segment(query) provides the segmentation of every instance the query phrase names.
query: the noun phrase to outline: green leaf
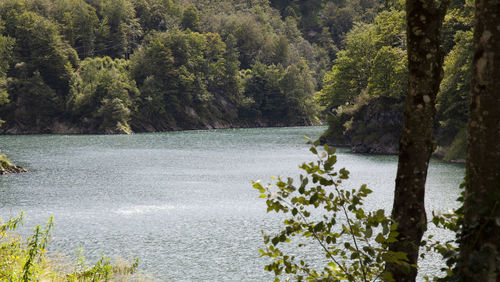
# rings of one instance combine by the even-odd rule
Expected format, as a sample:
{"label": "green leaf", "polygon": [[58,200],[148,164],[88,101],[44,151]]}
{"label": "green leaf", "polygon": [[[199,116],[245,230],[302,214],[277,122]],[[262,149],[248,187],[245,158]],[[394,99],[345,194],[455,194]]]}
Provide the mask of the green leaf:
{"label": "green leaf", "polygon": [[319,223],[314,226],[314,230],[315,232],[319,232],[323,230],[324,228],[324,224],[321,220]]}
{"label": "green leaf", "polygon": [[369,238],[373,235],[373,231],[371,227],[368,226],[366,229],[365,234],[366,237]]}
{"label": "green leaf", "polygon": [[274,237],[271,241],[272,244],[276,246],[279,242],[279,237]]}
{"label": "green leaf", "polygon": [[318,153],[316,148],[314,147],[312,147],[309,149],[313,154],[317,154]]}
{"label": "green leaf", "polygon": [[311,197],[309,201],[310,204],[313,204],[317,201],[318,197],[318,193],[314,193]]}
{"label": "green leaf", "polygon": [[376,236],[375,240],[377,243],[382,244],[384,241],[385,243],[385,239],[384,236],[380,233]]}

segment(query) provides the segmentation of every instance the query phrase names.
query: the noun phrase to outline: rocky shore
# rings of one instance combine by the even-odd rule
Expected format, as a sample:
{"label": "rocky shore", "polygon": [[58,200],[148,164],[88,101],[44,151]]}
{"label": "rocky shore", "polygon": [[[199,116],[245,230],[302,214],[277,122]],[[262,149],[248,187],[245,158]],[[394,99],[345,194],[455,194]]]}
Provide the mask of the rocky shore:
{"label": "rocky shore", "polygon": [[205,130],[216,129],[239,128],[275,127],[302,126],[322,125],[320,121],[316,121],[297,123],[281,123],[264,120],[258,120],[248,121],[244,120],[238,121],[204,121],[201,120],[188,126],[179,126],[173,123],[165,123],[157,124],[134,122],[129,131],[121,130],[118,126],[116,130],[101,130],[95,126],[83,126],[79,124],[73,124],[69,122],[58,121],[42,126],[29,126],[18,124],[8,124],[0,129],[0,134],[14,135],[29,134],[120,134],[143,133],[163,132],[189,130]]}
{"label": "rocky shore", "polygon": [[4,154],[1,154],[0,157],[0,175],[3,175],[13,173],[19,173],[25,172],[29,171],[25,169],[12,163]]}

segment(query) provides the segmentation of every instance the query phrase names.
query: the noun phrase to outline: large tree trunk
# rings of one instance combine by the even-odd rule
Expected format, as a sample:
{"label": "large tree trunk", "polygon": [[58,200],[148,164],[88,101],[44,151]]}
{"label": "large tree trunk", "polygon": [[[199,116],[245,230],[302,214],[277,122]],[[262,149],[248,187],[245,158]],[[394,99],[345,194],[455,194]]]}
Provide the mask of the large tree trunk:
{"label": "large tree trunk", "polygon": [[[407,22],[408,58],[409,69],[408,78],[408,90],[404,112],[404,117],[402,134],[400,139],[398,167],[393,207],[392,217],[398,225],[398,241],[390,245],[390,251],[406,253],[410,264],[417,265],[419,247],[423,233],[426,229],[426,214],[424,205],[425,185],[429,160],[435,146],[432,140],[435,112],[435,99],[442,77],[443,52],[440,47],[440,31],[449,0],[441,1],[439,6],[432,0],[406,0]],[[396,281],[415,281],[417,271],[416,267],[403,266],[395,264],[388,264],[387,269],[393,276]]]}
{"label": "large tree trunk", "polygon": [[462,281],[500,281],[500,0],[476,0],[475,27],[471,86],[468,128],[467,169],[466,193],[464,207],[464,224],[459,246],[460,256],[457,273]]}

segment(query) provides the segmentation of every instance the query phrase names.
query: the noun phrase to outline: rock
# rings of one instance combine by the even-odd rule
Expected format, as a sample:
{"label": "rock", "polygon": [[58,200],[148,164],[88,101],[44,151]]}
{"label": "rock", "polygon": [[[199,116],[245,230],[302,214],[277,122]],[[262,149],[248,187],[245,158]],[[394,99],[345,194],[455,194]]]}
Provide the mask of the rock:
{"label": "rock", "polygon": [[398,154],[399,140],[402,127],[402,101],[387,97],[372,98],[370,101],[353,112],[349,127],[345,132],[347,138],[353,152],[359,153],[380,154]]}
{"label": "rock", "polygon": [[15,165],[3,154],[1,154],[0,157],[0,175],[2,175],[12,173],[19,173],[26,172],[29,171],[19,166]]}

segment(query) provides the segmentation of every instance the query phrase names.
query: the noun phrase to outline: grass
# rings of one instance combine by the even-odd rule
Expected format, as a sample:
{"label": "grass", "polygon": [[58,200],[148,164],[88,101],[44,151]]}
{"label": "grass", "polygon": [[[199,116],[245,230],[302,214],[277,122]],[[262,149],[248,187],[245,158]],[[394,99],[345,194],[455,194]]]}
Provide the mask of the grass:
{"label": "grass", "polygon": [[3,224],[0,218],[0,281],[154,281],[137,272],[139,261],[137,258],[132,264],[119,258],[112,263],[109,257],[103,256],[93,265],[88,265],[84,257],[80,257],[74,262],[62,257],[47,257],[46,247],[50,239],[50,232],[53,226],[53,220],[51,217],[45,227],[38,226],[33,230],[33,235],[25,239],[14,233],[17,227],[22,224],[24,213],[20,212],[19,216],[15,218],[11,218]]}

